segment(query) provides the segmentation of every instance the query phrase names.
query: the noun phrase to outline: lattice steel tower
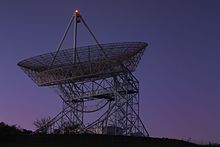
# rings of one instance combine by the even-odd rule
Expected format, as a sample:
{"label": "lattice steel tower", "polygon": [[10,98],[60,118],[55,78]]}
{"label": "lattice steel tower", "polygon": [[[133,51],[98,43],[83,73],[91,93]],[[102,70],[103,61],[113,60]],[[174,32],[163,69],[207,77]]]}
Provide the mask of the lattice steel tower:
{"label": "lattice steel tower", "polygon": [[[147,45],[147,43],[141,42],[125,42],[104,44],[100,44],[91,30],[79,12],[76,10],[71,19],[66,29],[56,52],[49,53],[29,58],[18,63],[18,64],[31,79],[39,86],[47,86],[54,89],[63,101],[63,108],[61,112],[47,123],[46,125],[38,130],[39,132],[46,128],[51,133],[85,133],[106,134],[115,135],[138,136],[149,136],[139,116],[139,83],[132,73],[136,68]],[[97,44],[83,47],[77,47],[77,28],[78,24],[83,24],[91,36]],[[62,49],[63,43],[72,25],[74,26],[73,37],[74,35],[73,48],[69,49]],[[94,114],[90,123],[87,118],[88,114]]]}

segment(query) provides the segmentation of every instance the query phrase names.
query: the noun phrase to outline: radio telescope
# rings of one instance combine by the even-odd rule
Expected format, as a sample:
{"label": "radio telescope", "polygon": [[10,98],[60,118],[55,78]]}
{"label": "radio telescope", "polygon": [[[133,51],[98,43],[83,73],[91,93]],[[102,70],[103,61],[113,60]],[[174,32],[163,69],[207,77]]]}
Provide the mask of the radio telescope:
{"label": "radio telescope", "polygon": [[[122,42],[116,43],[100,44],[78,10],[76,10],[72,16],[59,45],[56,51],[26,59],[18,63],[22,70],[40,87],[48,87],[52,88],[56,91],[63,102],[63,107],[61,112],[59,113],[41,128],[36,131],[40,132],[46,128],[49,133],[61,133],[59,134],[72,133],[82,134],[85,133],[114,135],[137,136],[149,136],[147,131],[139,116],[139,82],[131,72],[134,72],[148,43],[140,42]],[[77,24],[82,24],[94,40],[96,45],[77,47]],[[73,47],[69,49],[62,49],[63,43],[72,25],[74,29],[73,34]],[[92,113],[92,120],[87,122],[87,116]]]}

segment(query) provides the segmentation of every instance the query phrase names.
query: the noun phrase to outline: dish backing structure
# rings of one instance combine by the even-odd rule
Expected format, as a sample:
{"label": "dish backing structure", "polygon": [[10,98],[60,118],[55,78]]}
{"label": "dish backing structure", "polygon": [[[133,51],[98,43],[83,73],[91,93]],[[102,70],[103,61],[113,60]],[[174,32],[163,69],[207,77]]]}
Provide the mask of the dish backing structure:
{"label": "dish backing structure", "polygon": [[[31,79],[39,86],[47,86],[54,89],[63,101],[63,106],[62,111],[49,121],[43,126],[37,130],[37,132],[58,133],[64,134],[67,133],[75,133],[77,134],[88,133],[114,135],[137,136],[149,136],[147,131],[139,116],[139,82],[131,72],[134,72],[148,44],[144,42],[122,42],[116,43],[100,44],[78,10],[76,10],[72,16],[59,45],[56,52],[53,52],[26,59],[18,63],[18,64]],[[83,47],[77,47],[77,26],[79,23],[83,24],[91,36],[97,44]],[[74,34],[73,48],[67,49],[61,49],[72,24],[74,27]],[[92,122],[87,123],[86,118],[87,114],[92,114],[94,113]]]}

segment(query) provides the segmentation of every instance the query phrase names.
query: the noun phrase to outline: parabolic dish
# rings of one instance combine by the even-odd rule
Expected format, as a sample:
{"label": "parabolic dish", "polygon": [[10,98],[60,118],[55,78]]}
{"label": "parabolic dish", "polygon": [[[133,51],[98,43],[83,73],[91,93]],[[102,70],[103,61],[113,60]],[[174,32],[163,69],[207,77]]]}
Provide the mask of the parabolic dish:
{"label": "parabolic dish", "polygon": [[111,76],[114,74],[119,73],[124,71],[122,64],[131,72],[135,71],[139,61],[144,51],[148,44],[144,42],[121,42],[117,43],[100,44],[104,50],[105,54],[104,54],[102,49],[98,45],[94,45],[82,47],[77,47],[77,62],[74,64],[73,59],[74,49],[68,49],[60,50],[57,55],[52,65],[51,64],[55,56],[56,52],[52,52],[26,59],[18,63],[18,64],[31,79],[39,86],[47,86],[58,85],[73,82],[78,82],[88,80],[92,80]]}

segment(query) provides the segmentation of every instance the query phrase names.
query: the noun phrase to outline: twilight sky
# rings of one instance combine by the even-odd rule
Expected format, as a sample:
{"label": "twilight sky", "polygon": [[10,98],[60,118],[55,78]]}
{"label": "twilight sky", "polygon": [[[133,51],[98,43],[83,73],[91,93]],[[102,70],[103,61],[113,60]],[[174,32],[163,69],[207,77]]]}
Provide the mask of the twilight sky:
{"label": "twilight sky", "polygon": [[[59,41],[74,10],[78,8],[98,39],[102,43],[128,41],[141,41],[148,42],[149,46],[144,54],[136,72],[134,73],[140,82],[141,112],[141,117],[147,129],[152,137],[163,137],[183,139],[190,139],[199,143],[210,142],[220,142],[220,33],[220,1],[216,0],[101,0],[0,0],[0,68],[0,120],[9,124],[16,124],[28,129],[35,129],[33,125],[34,120],[47,116],[54,116],[60,111],[61,105],[61,101],[57,95],[50,89],[45,87],[39,88],[17,67],[16,63],[23,59],[44,53],[54,51],[57,47]],[[84,38],[90,38],[83,31],[79,36],[81,45],[86,45],[90,43]]]}

